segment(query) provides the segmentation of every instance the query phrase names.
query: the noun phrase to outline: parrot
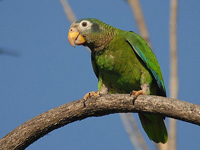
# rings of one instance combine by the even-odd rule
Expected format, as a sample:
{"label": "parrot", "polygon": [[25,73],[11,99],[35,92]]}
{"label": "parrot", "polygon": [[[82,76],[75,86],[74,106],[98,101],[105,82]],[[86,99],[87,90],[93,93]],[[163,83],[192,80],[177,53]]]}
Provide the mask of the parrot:
{"label": "parrot", "polygon": [[[84,18],[76,21],[70,26],[68,34],[68,40],[70,44],[74,47],[77,45],[82,45],[89,48],[91,52],[91,60],[93,69],[95,74],[98,79],[98,91],[94,92],[90,92],[85,95],[84,100],[91,96],[96,96],[100,94],[113,94],[117,93],[130,94],[130,93],[136,98],[140,95],[156,95],[166,97],[166,91],[160,67],[157,59],[150,47],[143,38],[139,35],[132,31],[125,31],[112,26],[105,23],[97,19],[93,18]],[[141,123],[143,128],[150,140],[154,141],[156,143],[166,143],[168,138],[168,133],[164,121],[165,117],[161,115],[156,114],[142,113],[138,113]]]}

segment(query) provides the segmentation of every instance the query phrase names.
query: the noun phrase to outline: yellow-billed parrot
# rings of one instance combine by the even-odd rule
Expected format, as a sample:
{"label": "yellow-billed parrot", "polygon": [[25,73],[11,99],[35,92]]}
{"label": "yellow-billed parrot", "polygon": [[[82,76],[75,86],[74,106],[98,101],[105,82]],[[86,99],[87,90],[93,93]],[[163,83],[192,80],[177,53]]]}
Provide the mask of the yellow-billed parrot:
{"label": "yellow-billed parrot", "polygon": [[[82,45],[88,47],[91,51],[91,57],[93,69],[98,79],[98,92],[105,93],[132,93],[136,97],[141,94],[154,95],[162,96],[166,97],[166,92],[164,83],[160,67],[155,55],[151,49],[142,37],[135,33],[131,31],[126,31],[118,29],[103,22],[97,19],[89,18],[86,18],[75,21],[71,26],[69,30],[68,37],[69,43],[73,46],[78,45]],[[168,135],[166,127],[164,121],[164,116],[159,115],[155,114],[139,113],[138,114],[143,127],[147,134],[150,139],[157,143],[166,143]],[[97,92],[92,92],[89,94],[93,95]],[[84,97],[87,98],[88,94]]]}

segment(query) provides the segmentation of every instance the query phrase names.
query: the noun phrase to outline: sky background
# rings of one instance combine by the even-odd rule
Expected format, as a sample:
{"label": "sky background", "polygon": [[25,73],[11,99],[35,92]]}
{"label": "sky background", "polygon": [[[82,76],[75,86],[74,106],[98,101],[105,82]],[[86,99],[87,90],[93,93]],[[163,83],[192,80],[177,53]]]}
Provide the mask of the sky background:
{"label": "sky background", "polygon": [[[59,0],[36,0],[32,1],[22,0],[2,0],[0,3],[0,109],[0,138],[24,122],[48,110],[66,103],[72,101],[82,98],[87,92],[97,90],[97,80],[92,69],[90,57],[90,53],[82,46],[78,46],[74,48],[68,43],[67,36],[70,25],[70,23],[67,19],[61,4]],[[45,149],[52,150],[57,149],[90,150],[113,149],[117,150],[128,149],[134,149],[125,130],[118,114],[114,114],[102,117],[94,117],[73,123],[53,131],[28,147],[27,150],[41,150]],[[186,1],[180,0],[178,10],[178,31],[179,95],[179,99],[200,105],[199,93],[200,57],[200,41],[199,37],[200,33],[200,1],[196,0],[190,1]],[[149,32],[153,50],[156,55],[161,67],[168,95],[169,95],[169,19],[170,5],[169,1],[162,1],[158,0],[152,1],[140,0],[141,4]],[[97,18],[115,27],[125,30],[139,32],[131,10],[128,4],[123,0],[108,1],[108,0],[95,1],[87,0],[83,1],[77,0],[68,0],[75,14],[78,19],[88,17]],[[199,141],[200,127],[182,121],[178,121],[178,141],[177,145],[179,150],[197,149],[200,145]],[[154,146],[144,133],[146,140],[153,150]]]}

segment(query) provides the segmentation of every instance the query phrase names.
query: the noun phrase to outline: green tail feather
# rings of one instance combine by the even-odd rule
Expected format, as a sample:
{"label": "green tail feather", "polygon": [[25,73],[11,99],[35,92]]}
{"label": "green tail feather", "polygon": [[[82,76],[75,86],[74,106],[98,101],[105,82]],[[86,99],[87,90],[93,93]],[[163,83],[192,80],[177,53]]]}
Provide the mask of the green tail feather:
{"label": "green tail feather", "polygon": [[150,139],[157,143],[162,142],[160,143],[164,143],[163,144],[167,142],[168,135],[166,127],[162,116],[151,114],[150,116],[150,114],[138,113],[139,115],[140,120],[143,127],[149,138]]}

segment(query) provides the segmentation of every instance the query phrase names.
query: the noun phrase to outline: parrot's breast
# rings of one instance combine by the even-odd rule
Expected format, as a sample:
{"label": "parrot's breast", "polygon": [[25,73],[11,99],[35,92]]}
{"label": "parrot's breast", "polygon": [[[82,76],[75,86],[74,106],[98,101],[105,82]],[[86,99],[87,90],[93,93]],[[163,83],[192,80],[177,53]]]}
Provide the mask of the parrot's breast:
{"label": "parrot's breast", "polygon": [[108,87],[109,87],[109,91],[111,91],[111,93],[129,93],[133,90],[140,90],[141,88],[141,77],[143,73],[147,71],[148,72],[141,64],[137,58],[134,52],[131,48],[128,47],[125,49],[118,47],[117,48],[113,50],[106,50],[103,54],[95,56],[96,65],[98,66],[99,73],[101,77],[104,84]]}

